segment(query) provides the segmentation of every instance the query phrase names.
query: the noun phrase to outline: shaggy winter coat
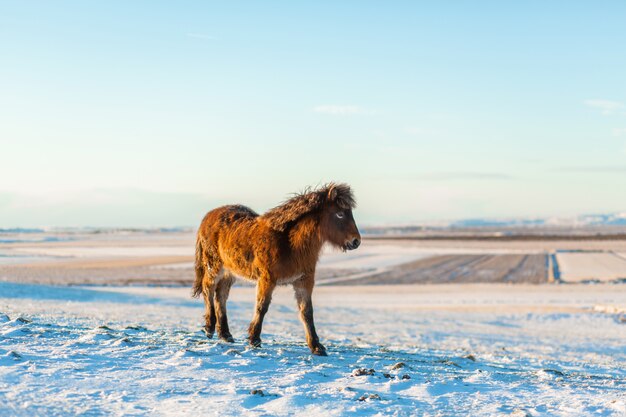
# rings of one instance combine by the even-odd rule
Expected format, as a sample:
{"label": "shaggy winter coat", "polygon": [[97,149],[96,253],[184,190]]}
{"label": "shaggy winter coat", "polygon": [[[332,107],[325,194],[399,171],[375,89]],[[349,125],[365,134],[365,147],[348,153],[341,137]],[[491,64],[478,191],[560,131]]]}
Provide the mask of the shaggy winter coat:
{"label": "shaggy winter coat", "polygon": [[203,295],[206,307],[205,318],[205,331],[208,337],[212,337],[216,329],[221,339],[232,343],[233,339],[228,327],[226,303],[234,278],[238,277],[257,282],[257,297],[254,317],[248,329],[248,340],[251,345],[260,347],[262,322],[271,301],[272,293],[276,285],[293,285],[309,348],[314,354],[326,355],[325,349],[320,343],[314,326],[311,296],[315,280],[315,269],[323,244],[328,243],[344,250],[356,249],[359,245],[361,238],[352,213],[356,201],[348,184],[331,184],[301,193],[261,215],[242,205],[230,205],[221,207],[208,212],[202,221],[197,235],[195,269],[196,275],[193,290],[193,296]]}

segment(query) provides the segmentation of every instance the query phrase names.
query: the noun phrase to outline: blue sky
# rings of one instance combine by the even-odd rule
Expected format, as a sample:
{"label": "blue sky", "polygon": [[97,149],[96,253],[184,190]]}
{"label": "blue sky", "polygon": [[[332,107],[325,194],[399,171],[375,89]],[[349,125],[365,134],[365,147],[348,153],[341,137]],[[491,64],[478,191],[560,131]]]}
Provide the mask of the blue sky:
{"label": "blue sky", "polygon": [[480,217],[558,216],[626,210],[626,2],[559,2],[304,2],[0,1],[0,226],[146,226],[195,225],[209,208],[238,201],[262,212],[305,186],[336,180],[353,184],[359,203],[356,218],[362,223],[398,223]]}

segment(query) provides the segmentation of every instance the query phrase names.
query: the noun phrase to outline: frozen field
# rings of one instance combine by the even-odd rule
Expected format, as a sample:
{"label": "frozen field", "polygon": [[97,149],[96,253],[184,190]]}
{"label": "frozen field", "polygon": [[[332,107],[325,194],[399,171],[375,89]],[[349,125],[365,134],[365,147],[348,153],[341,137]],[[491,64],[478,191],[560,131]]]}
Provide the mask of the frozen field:
{"label": "frozen field", "polygon": [[[626,279],[626,240],[512,240],[502,241],[484,240],[385,240],[366,237],[358,251],[343,253],[331,250],[324,251],[317,269],[317,282],[321,285],[364,285],[489,282],[512,283],[544,283],[559,279],[565,282],[576,282],[594,280],[611,282]],[[157,232],[139,231],[127,232],[89,233],[84,231],[71,233],[50,232],[30,234],[0,234],[0,281],[12,281],[51,284],[127,285],[132,284],[188,285],[193,276],[194,233],[190,231]]]}
{"label": "frozen field", "polygon": [[319,263],[314,304],[319,335],[330,352],[325,359],[309,355],[290,289],[278,289],[264,325],[264,347],[252,350],[243,342],[253,306],[254,288],[235,286],[229,302],[231,329],[238,342],[232,345],[208,339],[200,332],[203,302],[189,298],[194,247],[193,232],[176,232],[46,233],[3,236],[0,240],[0,415],[168,415],[263,416],[303,414],[315,416],[366,415],[485,415],[549,416],[626,415],[626,284],[569,285],[527,285],[549,281],[553,253],[563,282],[583,281],[591,277],[614,282],[624,277],[626,241],[379,241],[366,239],[359,250],[347,253],[325,252]]}
{"label": "frozen field", "polygon": [[316,319],[320,336],[330,352],[328,357],[312,357],[306,348],[290,290],[279,289],[266,319],[263,348],[251,350],[243,343],[244,331],[252,314],[253,288],[234,287],[229,305],[231,328],[237,341],[234,345],[206,339],[201,332],[202,301],[190,299],[188,288],[132,287],[60,287],[0,282],[0,415],[197,415],[234,416],[307,415],[317,416],[362,415],[404,415],[625,416],[626,408],[626,285],[532,285],[472,284],[456,285],[319,287],[315,293]]}
{"label": "frozen field", "polygon": [[592,280],[604,281],[608,281],[620,279],[626,279],[626,258],[619,254],[612,252],[566,253],[557,253],[557,258],[563,280],[570,282],[576,282]]}

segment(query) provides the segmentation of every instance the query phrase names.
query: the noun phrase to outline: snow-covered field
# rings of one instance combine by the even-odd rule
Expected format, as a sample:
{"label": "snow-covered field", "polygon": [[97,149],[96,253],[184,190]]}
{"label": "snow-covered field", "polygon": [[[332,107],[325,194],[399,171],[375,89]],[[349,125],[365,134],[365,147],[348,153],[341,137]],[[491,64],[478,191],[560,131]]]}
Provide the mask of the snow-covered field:
{"label": "snow-covered field", "polygon": [[622,285],[449,285],[350,287],[319,287],[315,294],[317,329],[330,354],[327,358],[310,356],[288,287],[277,290],[264,327],[264,347],[250,350],[243,340],[254,302],[253,288],[233,287],[229,308],[231,329],[237,341],[234,345],[207,339],[200,331],[203,302],[189,298],[189,288],[135,287],[60,287],[0,282],[0,415],[191,415],[240,416],[309,415],[315,416],[364,415],[482,415],[549,416],[626,415],[626,287]]}
{"label": "snow-covered field", "polygon": [[[507,240],[501,241],[461,240],[385,240],[366,237],[358,251],[343,253],[326,247],[317,269],[319,285],[389,283],[456,282],[549,282],[554,271],[560,272],[557,278],[565,282],[576,282],[592,280],[607,281],[618,281],[626,278],[626,240],[572,240]],[[0,281],[24,281],[41,283],[102,284],[112,283],[117,284],[136,283],[187,284],[187,277],[192,276],[195,237],[193,231],[156,232],[150,231],[91,233],[87,231],[68,233],[50,231],[33,234],[0,233]]]}
{"label": "snow-covered field", "polygon": [[561,273],[562,279],[569,282],[577,282],[589,280],[609,281],[619,279],[626,279],[626,258],[614,252],[566,252],[557,254],[557,259]]}

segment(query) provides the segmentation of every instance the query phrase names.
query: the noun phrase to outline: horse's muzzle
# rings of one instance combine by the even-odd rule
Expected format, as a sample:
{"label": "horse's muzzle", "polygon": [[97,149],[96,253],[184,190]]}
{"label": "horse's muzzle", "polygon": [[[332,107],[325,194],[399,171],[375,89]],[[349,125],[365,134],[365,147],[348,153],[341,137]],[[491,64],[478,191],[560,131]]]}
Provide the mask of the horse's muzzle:
{"label": "horse's muzzle", "polygon": [[345,246],[347,250],[352,250],[357,249],[360,245],[360,239],[356,238],[351,241],[346,242]]}

